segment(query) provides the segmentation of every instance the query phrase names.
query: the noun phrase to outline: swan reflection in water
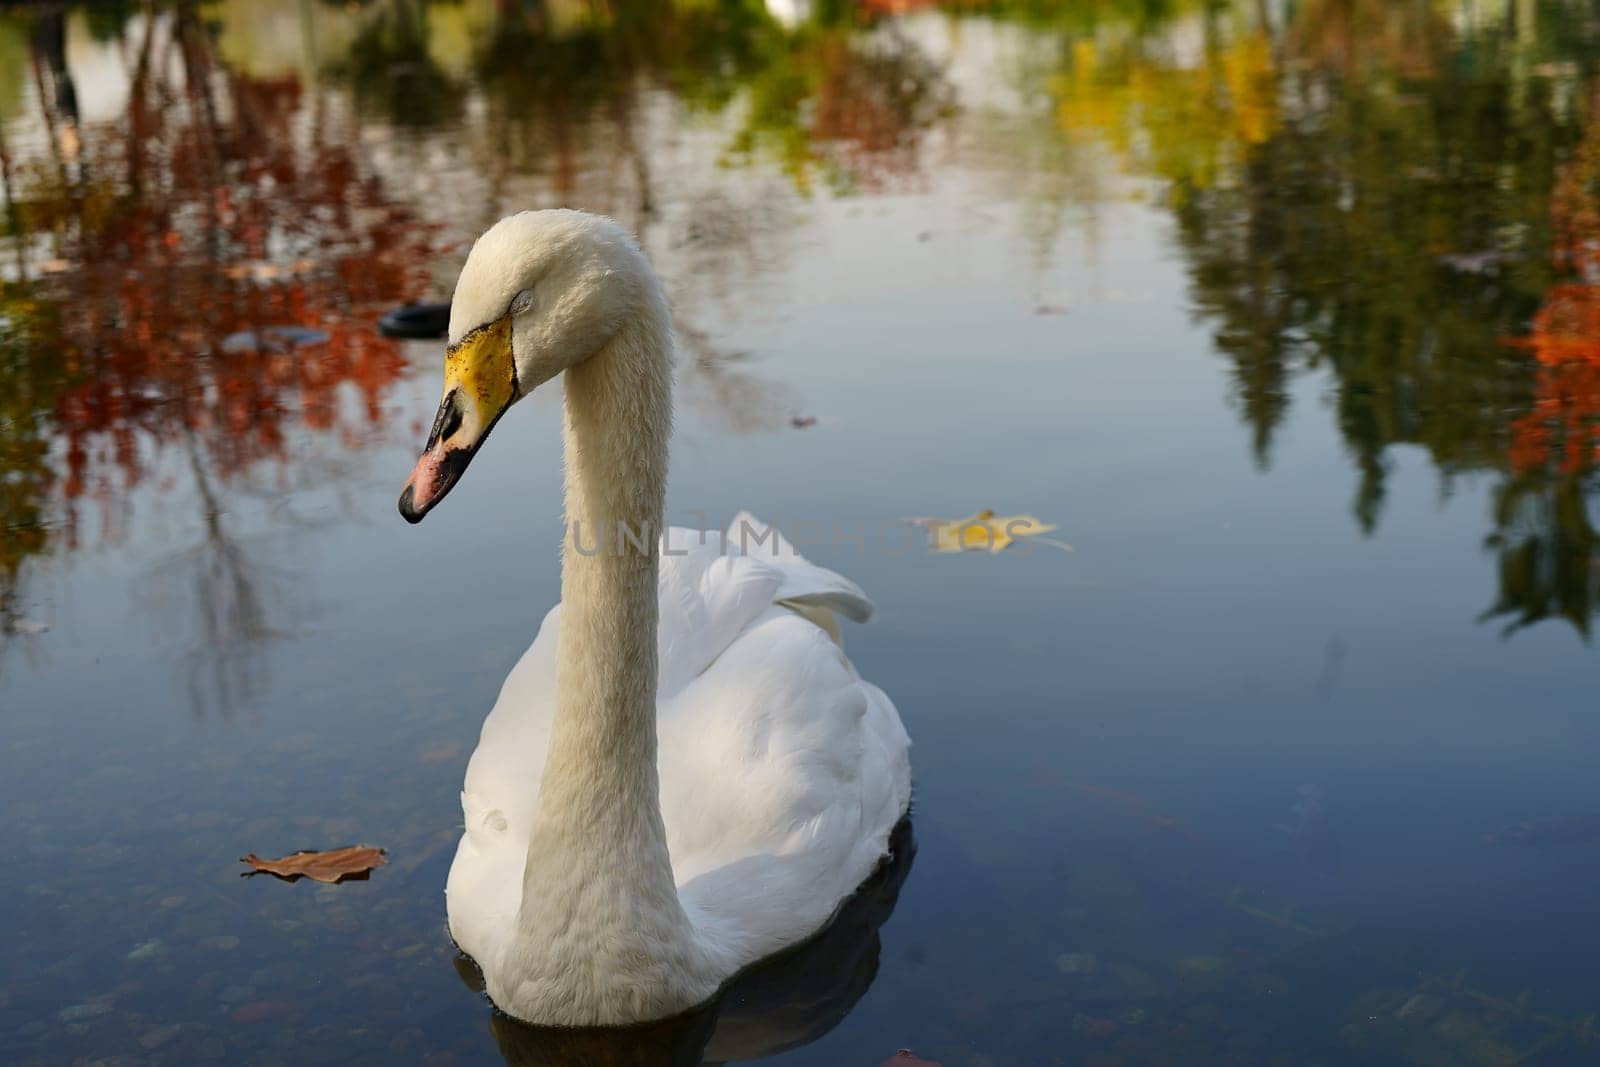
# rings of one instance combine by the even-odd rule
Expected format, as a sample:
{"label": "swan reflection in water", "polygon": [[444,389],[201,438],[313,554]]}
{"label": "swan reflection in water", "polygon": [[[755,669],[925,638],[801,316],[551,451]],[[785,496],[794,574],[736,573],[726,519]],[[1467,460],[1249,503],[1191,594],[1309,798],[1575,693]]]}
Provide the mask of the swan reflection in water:
{"label": "swan reflection in water", "polygon": [[[620,1028],[571,1029],[529,1026],[495,1010],[488,1022],[505,1063],[515,1067],[668,1067],[753,1061],[808,1044],[829,1033],[855,1006],[876,977],[880,952],[879,930],[891,915],[916,853],[910,818],[901,820],[890,837],[890,854],[819,935],[801,945],[755,965],[733,979],[713,1002],[698,1010],[663,1021]],[[482,994],[483,979],[469,956],[457,955],[456,968],[463,982]]]}

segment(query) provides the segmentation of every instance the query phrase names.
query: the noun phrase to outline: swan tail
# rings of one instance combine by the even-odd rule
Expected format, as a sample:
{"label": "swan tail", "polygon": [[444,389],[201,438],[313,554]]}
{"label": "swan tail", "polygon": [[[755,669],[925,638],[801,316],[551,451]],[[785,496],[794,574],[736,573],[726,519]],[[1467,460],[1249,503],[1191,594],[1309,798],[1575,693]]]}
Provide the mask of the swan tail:
{"label": "swan tail", "polygon": [[860,587],[845,576],[807,561],[780,531],[745,511],[741,511],[730,523],[724,542],[730,554],[746,555],[770,562],[781,571],[781,582],[774,596],[774,602],[792,607],[819,608],[858,623],[868,622],[876,612],[875,605]]}

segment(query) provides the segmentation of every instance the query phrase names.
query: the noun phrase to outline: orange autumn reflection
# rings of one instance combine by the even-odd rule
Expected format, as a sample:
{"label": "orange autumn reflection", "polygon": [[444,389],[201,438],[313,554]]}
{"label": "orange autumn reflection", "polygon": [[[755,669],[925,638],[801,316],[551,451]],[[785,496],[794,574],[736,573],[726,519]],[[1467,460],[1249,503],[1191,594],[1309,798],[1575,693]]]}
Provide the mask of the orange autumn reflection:
{"label": "orange autumn reflection", "polygon": [[924,177],[923,145],[929,130],[954,107],[953,94],[941,67],[903,33],[864,34],[849,20],[841,25],[807,27],[775,46],[771,63],[752,78],[750,111],[728,150],[726,161],[750,162],[768,156],[776,159],[800,190],[808,190],[817,171],[837,193],[878,192],[920,183]]}
{"label": "orange autumn reflection", "polygon": [[1600,105],[1599,92],[1591,100],[1589,125],[1571,160],[1561,168],[1551,199],[1554,262],[1558,269],[1574,272],[1580,279],[1550,286],[1526,336],[1505,343],[1529,351],[1538,362],[1535,397],[1532,410],[1513,424],[1511,460],[1515,472],[1522,473],[1556,463],[1563,474],[1580,474],[1600,460],[1600,209],[1595,198],[1600,189]]}
{"label": "orange autumn reflection", "polygon": [[1533,322],[1529,337],[1506,342],[1530,350],[1539,363],[1533,409],[1513,423],[1510,457],[1514,471],[1523,472],[1543,467],[1555,460],[1562,474],[1578,474],[1593,466],[1600,454],[1600,286],[1580,282],[1552,287]]}
{"label": "orange autumn reflection", "polygon": [[373,331],[379,313],[426,290],[437,231],[391,199],[362,154],[356,120],[292,76],[252,77],[222,65],[194,4],[181,4],[126,27],[126,105],[120,112],[86,121],[79,112],[61,11],[40,14],[29,40],[37,86],[24,114],[6,124],[0,145],[8,236],[0,268],[0,506],[0,638],[43,625],[26,617],[30,561],[56,549],[122,542],[136,510],[176,521],[139,594],[171,642],[194,711],[248,709],[265,684],[264,648],[292,632],[305,611],[290,562],[274,559],[275,542],[249,534],[238,512],[249,503],[337,485],[351,468],[343,459],[381,434],[387,396],[407,369],[400,348]]}
{"label": "orange autumn reflection", "polygon": [[53,150],[13,160],[14,213],[26,235],[47,240],[51,255],[23,263],[17,288],[58,308],[49,334],[28,341],[51,352],[70,379],[46,410],[53,449],[59,454],[59,521],[70,545],[80,537],[80,504],[91,499],[113,516],[167,446],[180,442],[198,453],[208,475],[226,482],[265,461],[284,462],[296,428],[329,435],[345,448],[359,447],[381,423],[383,397],[406,367],[397,346],[372,331],[376,313],[424,287],[433,231],[390,201],[357,156],[353,126],[304,98],[296,77],[257,81],[219,67],[192,9],[181,8],[170,18],[152,20],[144,33],[124,120],[85,125],[40,96]]}

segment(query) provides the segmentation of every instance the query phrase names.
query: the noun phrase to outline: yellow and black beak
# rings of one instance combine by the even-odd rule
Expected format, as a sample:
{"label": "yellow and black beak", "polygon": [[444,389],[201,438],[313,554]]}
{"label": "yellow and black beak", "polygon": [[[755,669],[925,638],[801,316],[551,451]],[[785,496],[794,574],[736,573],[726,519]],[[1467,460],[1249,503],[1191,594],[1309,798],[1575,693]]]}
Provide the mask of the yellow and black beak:
{"label": "yellow and black beak", "polygon": [[520,392],[513,358],[511,316],[507,315],[472,331],[446,350],[444,394],[425,447],[399,498],[399,512],[409,523],[418,523],[453,488],[500,417],[518,397]]}

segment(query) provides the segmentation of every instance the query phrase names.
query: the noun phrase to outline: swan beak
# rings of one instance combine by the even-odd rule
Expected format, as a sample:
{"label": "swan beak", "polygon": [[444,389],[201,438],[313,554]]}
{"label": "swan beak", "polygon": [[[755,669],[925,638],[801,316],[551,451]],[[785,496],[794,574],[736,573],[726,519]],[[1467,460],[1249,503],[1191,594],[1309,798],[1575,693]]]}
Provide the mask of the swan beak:
{"label": "swan beak", "polygon": [[427,442],[399,498],[399,512],[409,523],[418,523],[455,485],[500,417],[519,395],[511,341],[511,319],[509,315],[471,331],[446,351],[444,393]]}

